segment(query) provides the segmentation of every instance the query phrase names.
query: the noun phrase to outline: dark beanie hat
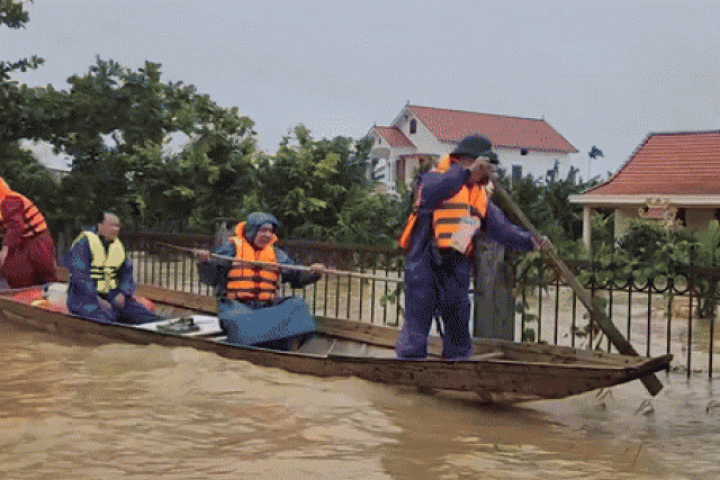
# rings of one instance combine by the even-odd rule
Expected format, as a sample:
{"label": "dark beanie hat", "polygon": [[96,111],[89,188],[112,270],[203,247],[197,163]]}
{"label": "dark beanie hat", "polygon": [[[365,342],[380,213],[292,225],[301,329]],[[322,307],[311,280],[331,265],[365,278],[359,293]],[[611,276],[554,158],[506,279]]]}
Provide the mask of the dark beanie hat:
{"label": "dark beanie hat", "polygon": [[467,156],[476,159],[480,156],[489,157],[490,163],[497,163],[497,156],[492,150],[492,144],[486,137],[479,135],[470,135],[463,139],[451,153],[454,156]]}
{"label": "dark beanie hat", "polygon": [[265,224],[271,224],[276,231],[281,226],[280,222],[272,215],[264,212],[255,212],[248,215],[245,225],[245,235],[248,240],[252,242],[254,239],[260,227]]}

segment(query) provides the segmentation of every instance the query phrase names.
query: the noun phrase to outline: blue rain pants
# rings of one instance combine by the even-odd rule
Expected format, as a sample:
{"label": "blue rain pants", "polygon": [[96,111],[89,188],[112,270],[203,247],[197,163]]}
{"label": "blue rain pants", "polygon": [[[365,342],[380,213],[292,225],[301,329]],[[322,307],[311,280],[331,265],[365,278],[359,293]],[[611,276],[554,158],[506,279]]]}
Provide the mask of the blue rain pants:
{"label": "blue rain pants", "polygon": [[471,337],[469,332],[470,306],[469,292],[471,275],[471,267],[469,259],[465,255],[450,249],[443,249],[434,253],[431,249],[426,249],[419,261],[408,263],[405,270],[405,320],[396,344],[396,352],[399,358],[414,359],[424,359],[427,354],[427,340],[434,315],[437,311],[442,318],[444,326],[443,347],[443,358],[456,360],[465,359],[472,353]]}

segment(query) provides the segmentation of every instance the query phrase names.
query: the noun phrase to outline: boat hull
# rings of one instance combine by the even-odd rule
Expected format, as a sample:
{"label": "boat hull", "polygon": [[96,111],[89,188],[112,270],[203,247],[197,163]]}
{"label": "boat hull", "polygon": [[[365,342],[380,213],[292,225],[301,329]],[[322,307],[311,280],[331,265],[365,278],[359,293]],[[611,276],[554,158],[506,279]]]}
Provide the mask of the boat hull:
{"label": "boat hull", "polygon": [[[507,403],[562,398],[635,380],[668,367],[673,355],[650,358],[636,357],[547,345],[486,340],[476,340],[474,347],[475,355],[467,361],[449,361],[439,358],[440,340],[432,337],[429,347],[431,355],[425,360],[400,360],[394,357],[393,347],[397,329],[352,321],[317,318],[318,333],[297,351],[281,351],[225,343],[221,335],[183,335],[123,324],[106,324],[84,319],[21,301],[7,293],[0,295],[0,313],[2,321],[72,338],[86,336],[106,341],[119,341],[137,344],[158,344],[170,347],[189,347],[217,354],[227,359],[247,361],[260,366],[284,369],[289,372],[326,377],[356,377],[375,382],[416,387],[423,390],[445,390],[475,392],[482,400]],[[153,287],[143,287],[138,291],[166,310],[212,314],[215,299]]]}

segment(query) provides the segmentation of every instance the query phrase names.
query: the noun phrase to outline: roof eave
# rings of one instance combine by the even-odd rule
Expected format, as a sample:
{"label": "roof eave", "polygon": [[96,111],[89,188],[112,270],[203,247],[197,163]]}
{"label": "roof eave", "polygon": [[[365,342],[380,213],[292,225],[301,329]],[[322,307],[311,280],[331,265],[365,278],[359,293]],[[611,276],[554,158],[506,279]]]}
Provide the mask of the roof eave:
{"label": "roof eave", "polygon": [[[532,146],[504,145],[506,144],[493,144],[493,148],[502,148],[507,149],[522,150],[524,149],[530,152],[548,153],[552,153],[569,154],[578,153],[579,151],[573,147],[570,149],[545,149]],[[446,145],[457,145],[458,142],[445,138],[437,140]]]}
{"label": "roof eave", "polygon": [[689,206],[715,208],[720,207],[720,195],[698,195],[680,194],[676,195],[668,194],[658,194],[647,193],[643,194],[608,195],[586,194],[569,195],[569,202],[576,203],[592,207],[644,206],[650,201],[655,201],[659,199],[666,201],[670,204],[678,206]]}

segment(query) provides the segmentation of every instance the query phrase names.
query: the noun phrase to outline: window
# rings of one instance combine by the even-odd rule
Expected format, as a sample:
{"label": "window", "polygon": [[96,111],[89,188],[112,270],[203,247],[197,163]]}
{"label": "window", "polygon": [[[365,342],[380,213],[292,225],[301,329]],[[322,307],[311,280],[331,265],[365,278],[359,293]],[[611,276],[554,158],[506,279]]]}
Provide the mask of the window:
{"label": "window", "polygon": [[411,134],[415,134],[417,130],[417,123],[416,119],[411,119],[409,125],[409,133]]}
{"label": "window", "polygon": [[676,219],[682,226],[686,226],[686,209],[684,208],[678,208],[677,211],[676,215]]}
{"label": "window", "polygon": [[522,166],[518,165],[513,165],[512,168],[512,174],[511,178],[513,181],[520,180],[522,177]]}

